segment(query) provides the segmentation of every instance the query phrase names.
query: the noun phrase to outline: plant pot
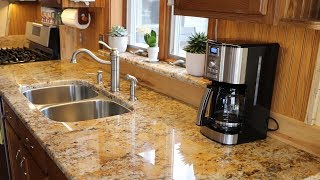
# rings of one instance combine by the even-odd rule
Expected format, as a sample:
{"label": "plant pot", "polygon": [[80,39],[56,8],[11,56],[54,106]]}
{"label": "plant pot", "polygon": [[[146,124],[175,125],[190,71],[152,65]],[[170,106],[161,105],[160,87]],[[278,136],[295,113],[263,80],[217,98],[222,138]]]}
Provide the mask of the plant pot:
{"label": "plant pot", "polygon": [[200,54],[188,53],[187,51],[186,56],[186,69],[188,73],[189,74],[195,76],[203,76],[204,74],[205,55],[206,54]]}
{"label": "plant pot", "polygon": [[118,53],[122,53],[126,51],[128,43],[128,36],[121,37],[117,37],[109,36],[108,43],[109,41],[109,46],[112,48],[118,48],[116,49],[120,52]]}
{"label": "plant pot", "polygon": [[148,47],[147,52],[148,50],[148,55],[149,61],[154,61],[154,62],[158,61],[158,59],[159,47]]}

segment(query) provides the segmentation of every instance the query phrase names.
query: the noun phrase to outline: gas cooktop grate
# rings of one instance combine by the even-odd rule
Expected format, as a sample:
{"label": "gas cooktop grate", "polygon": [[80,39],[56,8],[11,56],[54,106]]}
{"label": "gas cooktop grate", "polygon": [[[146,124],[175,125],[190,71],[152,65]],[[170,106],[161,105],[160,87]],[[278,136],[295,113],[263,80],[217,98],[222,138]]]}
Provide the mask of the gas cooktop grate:
{"label": "gas cooktop grate", "polygon": [[0,64],[8,64],[23,63],[28,62],[41,61],[50,60],[50,58],[49,57],[45,55],[28,48],[24,48],[26,47],[22,48],[4,48],[6,49],[0,48]]}

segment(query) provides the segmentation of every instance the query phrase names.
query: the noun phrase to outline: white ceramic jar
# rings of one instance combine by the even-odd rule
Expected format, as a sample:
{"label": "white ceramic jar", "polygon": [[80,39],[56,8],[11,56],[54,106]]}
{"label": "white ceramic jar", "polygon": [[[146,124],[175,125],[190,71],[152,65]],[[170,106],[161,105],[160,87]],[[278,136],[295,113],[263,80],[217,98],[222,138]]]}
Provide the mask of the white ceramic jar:
{"label": "white ceramic jar", "polygon": [[148,50],[148,55],[149,61],[154,62],[158,61],[158,59],[159,47],[148,47],[147,52]]}
{"label": "white ceramic jar", "polygon": [[188,73],[189,74],[195,76],[203,76],[204,74],[205,56],[205,54],[200,54],[188,53],[187,51],[186,56],[186,69]]}
{"label": "white ceramic jar", "polygon": [[112,48],[117,48],[117,49],[119,52],[120,53],[126,52],[127,47],[128,43],[128,36],[121,37],[109,36],[109,46]]}

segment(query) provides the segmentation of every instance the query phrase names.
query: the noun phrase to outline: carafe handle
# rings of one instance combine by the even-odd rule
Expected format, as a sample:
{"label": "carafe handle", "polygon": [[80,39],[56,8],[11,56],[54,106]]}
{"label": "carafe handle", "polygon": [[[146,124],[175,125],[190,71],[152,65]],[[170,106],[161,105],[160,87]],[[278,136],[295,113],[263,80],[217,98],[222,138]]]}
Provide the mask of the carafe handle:
{"label": "carafe handle", "polygon": [[213,90],[213,87],[210,85],[208,85],[204,95],[203,95],[200,106],[199,106],[197,118],[196,125],[201,126],[203,126],[204,125],[205,115],[208,103],[209,100]]}

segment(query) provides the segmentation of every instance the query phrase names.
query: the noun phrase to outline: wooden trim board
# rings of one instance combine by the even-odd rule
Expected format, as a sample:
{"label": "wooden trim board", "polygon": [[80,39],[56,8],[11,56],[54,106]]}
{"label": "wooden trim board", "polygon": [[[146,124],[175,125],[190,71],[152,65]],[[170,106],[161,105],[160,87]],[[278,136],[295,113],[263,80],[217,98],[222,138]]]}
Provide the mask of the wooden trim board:
{"label": "wooden trim board", "polygon": [[[308,125],[302,122],[292,118],[287,117],[283,115],[277,113],[271,112],[271,117],[275,118],[278,121],[279,125],[279,130],[277,131],[272,132],[268,132],[268,136],[279,140],[293,146],[320,157],[320,127],[316,126]],[[271,125],[272,121],[270,121]]]}
{"label": "wooden trim board", "polygon": [[145,86],[158,92],[162,93],[179,100],[183,101],[183,102],[195,107],[198,107],[199,105],[205,90],[205,88],[198,86],[192,85],[178,80],[173,78],[167,77],[144,68],[138,67],[132,64],[120,60],[121,75],[130,74],[138,78],[139,82]]}
{"label": "wooden trim board", "polygon": [[312,84],[310,90],[308,101],[307,111],[305,119],[305,123],[312,125],[315,124],[320,125],[320,105],[319,107],[320,101],[320,90],[320,50],[320,42],[318,45],[316,64],[315,62],[315,71],[314,69]]}

